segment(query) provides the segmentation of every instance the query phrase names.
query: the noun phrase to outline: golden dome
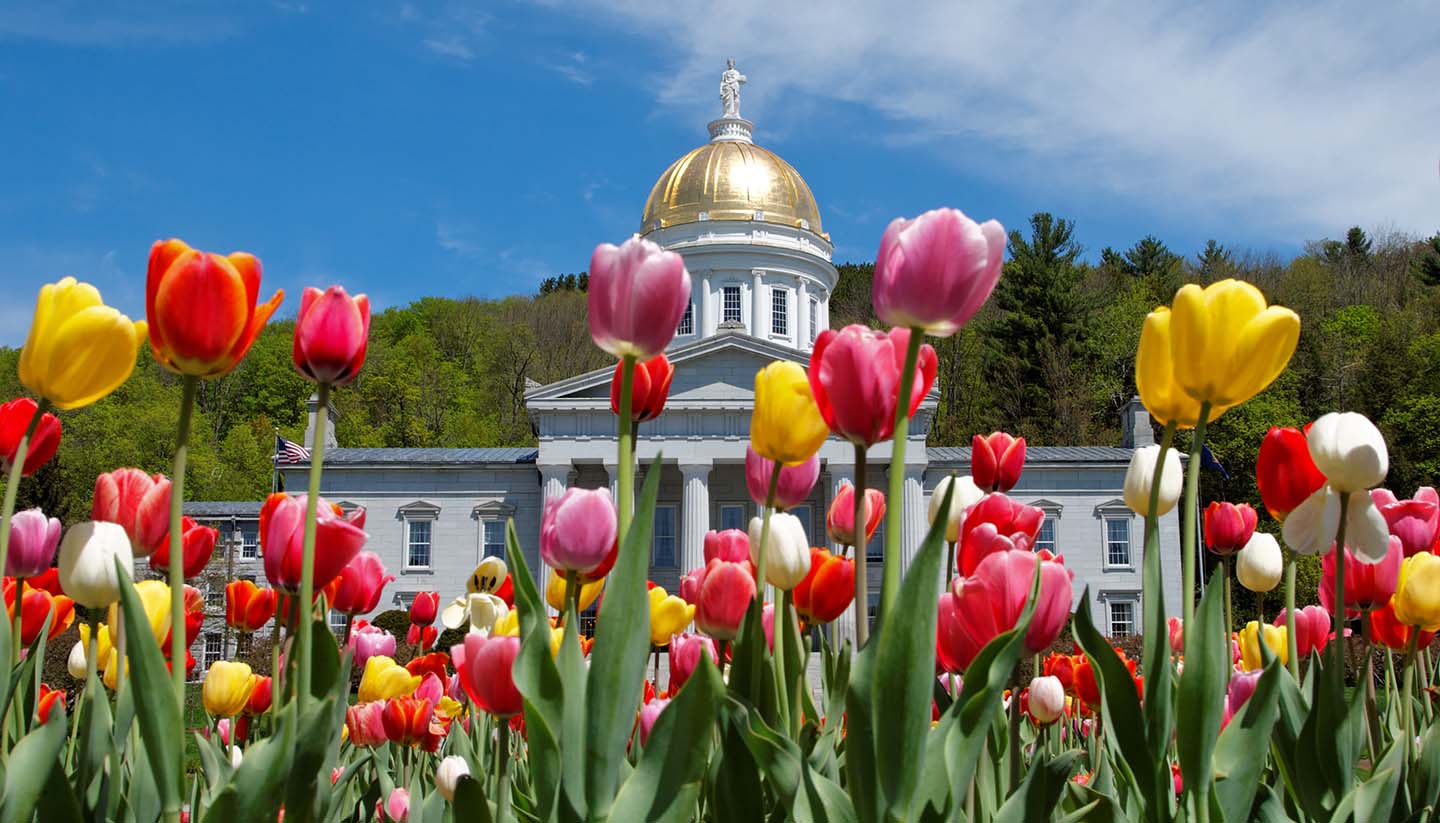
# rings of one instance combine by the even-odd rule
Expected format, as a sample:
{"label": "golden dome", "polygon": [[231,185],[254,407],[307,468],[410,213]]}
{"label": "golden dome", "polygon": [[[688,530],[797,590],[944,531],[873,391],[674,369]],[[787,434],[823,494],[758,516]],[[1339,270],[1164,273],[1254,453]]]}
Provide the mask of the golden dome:
{"label": "golden dome", "polygon": [[824,237],[818,206],[808,186],[797,171],[773,152],[747,141],[720,139],[696,148],[675,161],[657,180],[646,202],[642,219],[641,232],[702,220],[755,220],[757,211],[764,222],[804,228]]}

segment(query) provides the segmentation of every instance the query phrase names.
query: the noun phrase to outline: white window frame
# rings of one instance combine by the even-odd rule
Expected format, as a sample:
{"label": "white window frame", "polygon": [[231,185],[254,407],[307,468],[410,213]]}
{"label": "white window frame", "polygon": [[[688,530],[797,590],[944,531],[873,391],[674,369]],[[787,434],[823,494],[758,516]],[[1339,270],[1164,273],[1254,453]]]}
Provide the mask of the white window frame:
{"label": "white window frame", "polygon": [[[1111,597],[1106,600],[1107,612],[1107,636],[1112,638],[1133,636],[1137,633],[1138,619],[1138,599],[1131,597]],[[1129,611],[1128,622],[1128,631],[1121,633],[1116,631],[1117,621],[1117,612],[1121,606],[1127,607]]]}
{"label": "white window frame", "polygon": [[[493,556],[506,559],[506,538],[505,525],[508,519],[514,515],[516,507],[500,499],[484,500],[472,509],[471,515],[477,522],[477,546],[476,561],[477,565],[487,557]],[[486,553],[486,529],[492,524],[497,524],[500,530],[498,554],[490,555]]]}
{"label": "white window frame", "polygon": [[[239,555],[241,559],[255,559],[259,557],[258,521],[245,521],[237,524],[236,529],[241,535],[241,550]],[[253,531],[247,531],[247,524],[253,524]],[[249,537],[253,537],[253,541],[246,541]]]}
{"label": "white window frame", "polygon": [[[650,563],[651,568],[660,569],[674,569],[679,567],[679,555],[680,527],[678,507],[674,504],[656,504],[655,509],[656,516],[654,522],[657,526],[652,535],[652,541]],[[662,565],[657,560],[657,552],[658,542],[661,538],[658,527],[660,521],[659,512],[668,511],[674,526],[673,533],[668,536],[671,542],[670,561]]]}
{"label": "white window frame", "polygon": [[788,338],[790,334],[790,290],[782,286],[771,286],[771,319],[770,334],[774,337]]}
{"label": "white window frame", "polygon": [[1059,503],[1045,499],[1031,501],[1028,505],[1043,510],[1045,518],[1042,524],[1042,530],[1048,524],[1052,530],[1053,539],[1052,545],[1048,547],[1040,545],[1040,538],[1038,532],[1033,550],[1037,552],[1043,548],[1047,548],[1054,554],[1060,554],[1059,543],[1058,525],[1063,509]]}
{"label": "white window frame", "polygon": [[[401,573],[427,573],[433,570],[435,562],[436,536],[436,527],[440,510],[439,506],[423,501],[416,501],[399,508],[398,515],[402,522],[401,547]],[[411,563],[412,530],[415,525],[424,522],[429,530],[427,562],[423,565]]]}
{"label": "white window frame", "polygon": [[[405,523],[405,538],[403,548],[403,567],[407,571],[429,570],[433,568],[434,552],[434,519],[422,517],[407,517]],[[416,543],[415,536],[415,529],[423,524],[426,532],[424,543],[425,547],[425,560],[423,564],[413,562]]]}
{"label": "white window frame", "polygon": [[349,616],[332,608],[327,615],[327,624],[331,632],[338,635],[345,630]]}
{"label": "white window frame", "polygon": [[695,333],[694,323],[695,305],[694,300],[689,300],[677,327],[677,336],[689,336]]}
{"label": "white window frame", "polygon": [[[211,665],[225,658],[224,637],[211,631],[202,636],[202,650],[203,668],[208,671]],[[212,653],[212,642],[215,648]]]}
{"label": "white window frame", "polygon": [[[739,284],[722,284],[720,291],[721,314],[721,323],[744,323],[744,287]],[[728,303],[728,296],[733,293],[736,297],[735,315],[732,319],[730,315],[730,307]]]}
{"label": "white window frame", "polygon": [[[1110,513],[1102,516],[1102,555],[1103,567],[1107,570],[1134,570],[1134,542],[1133,515],[1127,514]],[[1123,524],[1126,529],[1125,551],[1126,557],[1125,562],[1117,562],[1112,556],[1112,543],[1116,542],[1111,537],[1111,523]]]}
{"label": "white window frame", "polygon": [[[867,560],[883,561],[886,523],[882,517],[871,539],[866,546]],[[857,538],[863,534],[864,524],[860,524],[857,528]]]}
{"label": "white window frame", "polygon": [[810,296],[808,310],[809,314],[810,340],[812,343],[817,339],[819,332],[820,303],[818,299]]}

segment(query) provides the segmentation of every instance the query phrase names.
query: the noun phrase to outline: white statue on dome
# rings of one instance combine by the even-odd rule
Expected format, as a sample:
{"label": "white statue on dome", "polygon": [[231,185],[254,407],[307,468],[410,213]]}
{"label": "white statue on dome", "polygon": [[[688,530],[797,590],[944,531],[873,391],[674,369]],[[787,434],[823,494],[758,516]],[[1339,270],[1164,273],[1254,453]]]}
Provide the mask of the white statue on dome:
{"label": "white statue on dome", "polygon": [[730,57],[727,61],[727,68],[722,74],[720,86],[720,97],[723,107],[723,117],[730,118],[740,118],[739,106],[740,100],[740,87],[747,82],[746,76],[736,69],[734,59]]}

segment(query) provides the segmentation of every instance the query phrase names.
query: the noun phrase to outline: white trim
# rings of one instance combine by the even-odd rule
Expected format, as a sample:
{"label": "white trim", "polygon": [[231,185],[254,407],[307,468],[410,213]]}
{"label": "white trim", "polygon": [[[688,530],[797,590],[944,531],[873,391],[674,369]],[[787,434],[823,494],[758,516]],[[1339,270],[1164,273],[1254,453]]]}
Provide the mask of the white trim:
{"label": "white trim", "polygon": [[[1139,597],[1132,595],[1113,595],[1105,598],[1106,610],[1106,637],[1134,636],[1138,633],[1139,623]],[[1129,618],[1129,631],[1124,634],[1117,634],[1115,630],[1116,606],[1128,606],[1130,611]]]}
{"label": "white trim", "polygon": [[[1104,514],[1100,517],[1101,527],[1101,564],[1104,571],[1136,571],[1134,536],[1134,515],[1127,510],[1123,515],[1117,512]],[[1109,529],[1112,522],[1123,522],[1127,528],[1126,551],[1128,562],[1122,563],[1112,562],[1110,553],[1111,541]]]}
{"label": "white trim", "polygon": [[[434,526],[438,519],[434,516],[415,515],[403,517],[403,523],[401,553],[401,564],[403,572],[415,572],[430,571],[434,568],[435,531]],[[427,562],[423,565],[411,563],[412,528],[423,522],[429,530],[426,542]]]}

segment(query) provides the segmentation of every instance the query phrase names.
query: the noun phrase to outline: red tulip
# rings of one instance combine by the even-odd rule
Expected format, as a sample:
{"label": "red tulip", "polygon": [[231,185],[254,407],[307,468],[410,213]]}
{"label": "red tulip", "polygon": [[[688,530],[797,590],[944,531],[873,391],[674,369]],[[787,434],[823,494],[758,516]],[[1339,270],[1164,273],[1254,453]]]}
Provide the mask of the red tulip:
{"label": "red tulip", "polygon": [[[266,577],[279,590],[298,594],[301,581],[304,528],[307,501],[305,496],[276,493],[267,498],[260,512],[259,533]],[[367,537],[362,528],[365,509],[361,507],[347,514],[322,498],[318,502],[314,560],[314,580],[319,586],[334,580],[362,548]]]}
{"label": "red tulip", "polygon": [[976,313],[992,292],[1000,276],[1006,238],[1003,226],[993,219],[979,225],[956,208],[935,209],[912,219],[897,218],[886,228],[876,260],[872,298],[877,317],[891,325],[920,328],[937,337],[950,337]]}
{"label": "red tulip", "polygon": [[[895,328],[888,333],[876,331],[862,325],[849,325],[839,331],[825,329],[815,340],[808,372],[810,385],[822,417],[832,432],[858,445],[869,446],[892,437],[899,396],[900,382],[910,338],[909,328]],[[927,343],[921,347],[906,413],[912,416],[934,382],[939,359]]]}
{"label": "red tulip", "polygon": [[[185,645],[187,649],[192,645],[198,637],[204,621],[206,604],[201,592],[195,586],[185,585],[182,591],[182,601],[184,617]],[[172,633],[168,628],[161,646],[163,653],[168,657],[171,652]],[[193,662],[188,665],[193,668]]]}
{"label": "red tulip", "polygon": [[1018,549],[992,553],[981,560],[973,575],[957,580],[950,591],[941,596],[938,629],[939,644],[944,650],[943,658],[958,672],[967,668],[986,643],[999,634],[1014,627],[1026,605],[1036,564],[1040,564],[1041,583],[1036,611],[1025,637],[1025,646],[1033,653],[1039,652],[1055,641],[1069,619],[1072,593],[1071,580],[1073,574],[1063,566],[1063,558],[1053,557],[1046,550],[1036,553]]}
{"label": "red tulip", "polygon": [[[1093,665],[1088,656],[1077,655],[1074,673],[1075,694],[1091,711],[1098,711],[1102,705]],[[1141,677],[1136,676],[1137,662],[1129,658],[1123,650],[1116,648],[1115,652],[1134,680],[1137,693],[1143,692]]]}
{"label": "red tulip", "polygon": [[443,651],[437,651],[417,656],[405,664],[405,668],[413,675],[424,677],[431,675],[441,681],[448,680],[449,676],[447,666],[450,660],[449,654]]}
{"label": "red tulip", "polygon": [[708,564],[712,560],[720,560],[728,562],[748,563],[750,558],[749,538],[747,531],[740,529],[729,529],[721,531],[710,531],[705,535],[702,548],[704,561]]}
{"label": "red tulip", "polygon": [[53,595],[60,595],[65,593],[59,583],[59,571],[57,567],[51,567],[37,575],[27,578],[26,583],[27,587],[47,591]]}
{"label": "red tulip", "polygon": [[[844,484],[836,494],[827,510],[826,523],[827,532],[833,541],[842,545],[857,546],[854,524],[854,497],[855,491],[853,485]],[[864,536],[864,545],[868,545],[883,519],[886,511],[886,502],[884,493],[877,489],[867,489],[862,506],[862,513],[865,517]]]}
{"label": "red tulip", "polygon": [[245,708],[245,714],[252,716],[263,716],[271,709],[273,697],[272,692],[272,678],[268,676],[260,676],[253,689]]}
{"label": "red tulip", "polygon": [[[601,580],[609,574],[618,558],[618,534],[617,539],[613,544],[609,552],[597,567],[587,572],[578,573],[578,580],[582,586]],[[513,603],[509,604],[513,607]]]}
{"label": "red tulip", "polygon": [[1065,655],[1057,652],[1053,652],[1043,660],[1043,674],[1047,676],[1054,676],[1060,681],[1067,694],[1075,695],[1075,669],[1083,659],[1083,655]]}
{"label": "red tulip", "polygon": [[[633,422],[641,422],[658,417],[664,410],[675,369],[663,353],[635,365],[632,378],[631,415]],[[610,397],[612,413],[619,415],[621,381],[623,361],[617,364],[611,385]]]}
{"label": "red tulip", "polygon": [[433,705],[430,700],[407,697],[395,697],[386,702],[381,714],[381,720],[387,738],[392,742],[402,745],[414,746],[422,742],[428,733],[433,710]]}
{"label": "red tulip", "polygon": [[519,714],[523,707],[523,701],[513,682],[513,666],[520,647],[519,638],[506,636],[488,638],[477,634],[467,634],[463,642],[452,647],[450,653],[462,687],[475,705],[483,711],[504,718]]}
{"label": "red tulip", "polygon": [[367,296],[363,294],[351,298],[342,286],[334,285],[322,292],[310,286],[302,292],[302,303],[296,320],[291,358],[298,371],[314,382],[332,385],[346,385],[353,381],[365,360],[370,321],[370,308]]}
{"label": "red tulip", "polygon": [[696,634],[683,633],[672,636],[668,652],[670,664],[668,692],[673,695],[686,683],[699,664],[702,654],[708,655],[711,661],[718,664],[719,656],[715,641],[711,638]]}
{"label": "red tulip", "polygon": [[[218,529],[200,525],[186,515],[182,520],[183,575],[187,579],[199,576],[211,559],[218,536]],[[164,574],[168,569],[169,557],[169,537],[168,530],[164,538],[150,556],[150,564],[153,571]]]}
{"label": "red tulip", "polygon": [[1182,618],[1172,616],[1167,619],[1168,635],[1169,644],[1172,651],[1177,654],[1183,653],[1184,645],[1184,630]]}
{"label": "red tulip", "polygon": [[416,625],[427,626],[433,623],[438,613],[439,593],[432,591],[422,591],[417,594],[411,604],[409,614],[411,623]]}
{"label": "red tulip", "polygon": [[1398,500],[1388,489],[1378,488],[1371,491],[1372,500],[1380,510],[1386,521],[1390,534],[1400,540],[1404,555],[1408,557],[1423,551],[1435,552],[1440,536],[1440,496],[1433,487],[1420,487],[1413,498],[1408,500]]}
{"label": "red tulip", "polygon": [[[0,405],[0,470],[7,476],[12,467],[19,444],[37,409],[37,403],[30,398],[22,397]],[[60,421],[52,414],[46,411],[29,439],[22,475],[28,477],[54,457],[60,443],[62,431]]]}
{"label": "red tulip", "polygon": [[508,574],[494,593],[498,597],[510,607],[514,608],[514,589],[512,577]]}
{"label": "red tulip", "polygon": [[[1362,610],[1375,608],[1389,601],[1396,589],[1400,568],[1404,555],[1399,539],[1391,536],[1386,556],[1378,563],[1369,563],[1359,559],[1348,547],[1344,550],[1345,560],[1345,603],[1347,616],[1358,616]],[[1328,613],[1334,614],[1334,594],[1337,551],[1333,549],[1322,557],[1322,577],[1318,589],[1319,600]]]}
{"label": "red tulip", "polygon": [[715,559],[708,562],[699,575],[695,620],[696,625],[701,631],[718,640],[734,640],[749,604],[755,598],[756,588],[754,573],[748,561],[744,564]]}
{"label": "red tulip", "polygon": [[1227,556],[1236,553],[1248,543],[1258,524],[1258,515],[1248,503],[1235,504],[1227,502],[1212,502],[1205,510],[1203,516],[1203,530],[1206,546],[1212,552],[1221,556]]}
{"label": "red tulip", "polygon": [[1042,509],[1022,504],[1002,493],[994,493],[986,495],[967,512],[960,536],[960,548],[957,559],[961,576],[972,575],[983,558],[992,553],[1014,549],[1028,549],[1033,546],[1046,514]]}
{"label": "red tulip", "polygon": [[[51,620],[46,640],[52,640],[71,626],[75,620],[74,601],[63,595],[55,596],[44,590],[34,589],[27,585],[24,591],[21,608],[22,615],[21,646],[29,647],[36,641],[47,617]],[[6,577],[3,584],[4,596],[8,618],[13,625],[15,593],[15,579]]]}
{"label": "red tulip", "polygon": [[854,599],[854,581],[855,569],[853,559],[836,556],[824,549],[811,548],[811,570],[793,592],[794,603],[798,613],[814,623],[830,623],[846,611]]}
{"label": "red tulip", "polygon": [[62,714],[65,710],[66,698],[64,690],[50,688],[47,684],[41,683],[38,691],[36,706],[37,718],[41,724],[46,723],[52,710],[58,702]]}
{"label": "red tulip", "polygon": [[[1307,658],[1313,650],[1318,652],[1324,649],[1331,636],[1331,615],[1326,609],[1319,606],[1311,605],[1296,610],[1295,618],[1297,655],[1301,658]],[[1286,626],[1288,614],[1283,609],[1273,622],[1274,626]]]}
{"label": "red tulip", "polygon": [[[782,466],[774,491],[774,506],[777,510],[784,511],[806,502],[819,477],[819,458],[817,453],[804,462],[794,466]],[[752,500],[759,506],[764,507],[768,499],[771,479],[774,475],[775,462],[761,456],[752,447],[746,446],[745,471],[747,489]]]}
{"label": "red tulip", "polygon": [[151,349],[157,361],[172,372],[201,377],[214,377],[228,373],[244,357],[262,327],[283,299],[283,290],[278,290],[268,303],[256,305],[261,279],[261,262],[249,253],[238,252],[227,256],[197,251],[176,238],[153,244],[147,274],[146,308]]}
{"label": "red tulip", "polygon": [[431,647],[438,636],[438,630],[432,626],[422,626],[412,623],[407,631],[407,638],[406,642],[412,645],[418,645],[420,649],[427,649]]}
{"label": "red tulip", "polygon": [[1273,518],[1280,521],[1326,483],[1326,479],[1313,462],[1305,433],[1295,428],[1272,427],[1261,442],[1256,462],[1256,479],[1263,503]]}
{"label": "red tulip", "polygon": [[146,557],[168,541],[170,493],[170,480],[163,475],[149,475],[136,468],[121,468],[97,476],[92,507],[91,520],[116,523],[124,528],[131,541],[133,554],[137,557]]}
{"label": "red tulip", "polygon": [[255,632],[269,622],[276,612],[276,590],[269,588],[260,589],[252,580],[235,580],[226,585],[226,623],[240,632]]}
{"label": "red tulip", "polygon": [[382,593],[387,583],[395,580],[394,575],[389,575],[378,555],[368,551],[361,551],[341,572],[338,578],[339,582],[330,605],[332,609],[352,616],[366,614],[374,610],[378,605]]}
{"label": "red tulip", "polygon": [[1007,492],[1016,485],[1023,469],[1026,455],[1026,442],[1024,438],[1016,438],[1004,432],[996,431],[986,437],[977,434],[972,437],[971,473],[976,485],[985,492]]}
{"label": "red tulip", "polygon": [[[1394,612],[1392,601],[1387,600],[1383,605],[1372,610],[1369,616],[1369,631],[1368,638],[1371,642],[1396,651],[1408,651],[1412,627],[1399,621]],[[1436,633],[1421,631],[1417,640],[1417,647],[1422,648],[1430,647]]]}

